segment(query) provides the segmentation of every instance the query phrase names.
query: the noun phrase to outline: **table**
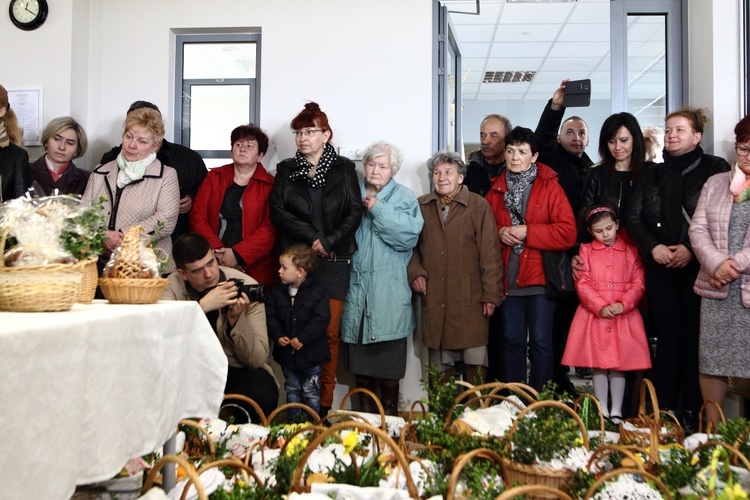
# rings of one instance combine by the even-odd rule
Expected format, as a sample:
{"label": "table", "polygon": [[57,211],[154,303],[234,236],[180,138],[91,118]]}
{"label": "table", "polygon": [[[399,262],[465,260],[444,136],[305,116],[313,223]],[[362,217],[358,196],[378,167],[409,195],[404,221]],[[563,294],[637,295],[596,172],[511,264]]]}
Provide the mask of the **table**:
{"label": "table", "polygon": [[222,400],[227,372],[227,359],[206,317],[196,302],[166,301],[151,305],[114,305],[100,300],[88,305],[75,304],[71,311],[55,313],[0,313],[0,498],[49,499],[69,499],[77,485],[109,479],[117,473],[128,459],[149,453],[160,447],[175,431],[179,419],[190,417],[216,417]]}

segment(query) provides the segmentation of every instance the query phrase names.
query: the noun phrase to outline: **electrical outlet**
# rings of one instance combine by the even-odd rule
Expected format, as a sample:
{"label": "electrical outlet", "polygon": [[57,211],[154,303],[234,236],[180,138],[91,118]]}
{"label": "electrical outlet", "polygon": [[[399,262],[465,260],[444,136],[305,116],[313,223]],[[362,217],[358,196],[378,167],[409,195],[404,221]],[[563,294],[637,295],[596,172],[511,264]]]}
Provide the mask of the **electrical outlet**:
{"label": "electrical outlet", "polygon": [[338,148],[338,154],[341,156],[346,157],[354,161],[361,161],[364,153],[364,149],[360,148],[346,147],[342,146]]}

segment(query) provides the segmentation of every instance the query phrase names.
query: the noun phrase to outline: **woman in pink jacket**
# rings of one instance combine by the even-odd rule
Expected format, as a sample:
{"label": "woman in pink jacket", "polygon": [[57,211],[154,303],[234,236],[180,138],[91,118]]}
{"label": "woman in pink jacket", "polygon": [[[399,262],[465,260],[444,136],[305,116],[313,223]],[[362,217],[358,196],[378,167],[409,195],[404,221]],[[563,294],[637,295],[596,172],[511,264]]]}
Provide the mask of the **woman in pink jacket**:
{"label": "woman in pink jacket", "polygon": [[[704,401],[711,400],[723,405],[727,390],[727,377],[750,378],[750,365],[747,360],[750,349],[750,201],[750,115],[743,118],[735,127],[737,161],[731,171],[709,177],[703,188],[689,230],[690,241],[694,253],[701,266],[693,290],[702,297],[700,320],[699,361],[699,381]],[[715,423],[719,418],[718,411],[709,405],[707,409],[708,418]]]}
{"label": "woman in pink jacket", "polygon": [[[594,241],[580,245],[579,255],[587,271],[580,272],[576,285],[580,303],[573,319],[562,361],[563,365],[593,368],[593,380],[594,394],[600,402],[605,416],[617,421],[623,419],[622,407],[626,383],[625,372],[651,368],[650,355],[643,321],[637,306],[645,291],[645,278],[643,266],[637,250],[618,234],[619,223],[615,210],[605,205],[597,205],[586,209],[584,222]],[[607,403],[611,393],[611,406]]]}

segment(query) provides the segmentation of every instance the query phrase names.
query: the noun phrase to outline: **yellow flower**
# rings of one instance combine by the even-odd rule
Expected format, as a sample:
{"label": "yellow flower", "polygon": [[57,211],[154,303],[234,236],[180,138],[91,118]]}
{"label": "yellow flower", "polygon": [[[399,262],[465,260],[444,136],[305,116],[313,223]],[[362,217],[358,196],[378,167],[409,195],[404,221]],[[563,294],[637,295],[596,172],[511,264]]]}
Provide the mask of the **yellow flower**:
{"label": "yellow flower", "polygon": [[694,466],[699,463],[699,457],[698,455],[694,455],[691,458],[690,463],[693,467]]}
{"label": "yellow flower", "polygon": [[577,437],[575,440],[575,444],[579,446],[581,446],[585,443],[584,442],[582,437]]}
{"label": "yellow flower", "polygon": [[290,456],[294,454],[299,450],[303,449],[307,446],[309,441],[306,439],[302,439],[304,438],[303,434],[298,434],[288,443],[285,454],[286,456]]}
{"label": "yellow flower", "polygon": [[739,483],[736,483],[732,486],[726,486],[723,492],[729,499],[736,500],[747,500],[749,495],[744,491]]}
{"label": "yellow flower", "polygon": [[345,451],[347,454],[352,452],[355,449],[359,442],[359,435],[356,429],[350,432],[343,440],[343,444],[345,448]]}

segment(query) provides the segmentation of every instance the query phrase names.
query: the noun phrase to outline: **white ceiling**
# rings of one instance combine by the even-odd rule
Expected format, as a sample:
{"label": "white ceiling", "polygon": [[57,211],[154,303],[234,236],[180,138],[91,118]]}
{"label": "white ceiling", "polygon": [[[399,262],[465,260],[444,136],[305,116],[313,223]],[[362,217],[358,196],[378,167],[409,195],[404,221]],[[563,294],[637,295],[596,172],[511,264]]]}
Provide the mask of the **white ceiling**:
{"label": "white ceiling", "polygon": [[[480,0],[480,15],[462,14],[458,12],[476,12],[476,0],[448,0],[441,2],[451,10],[450,17],[462,57],[463,100],[507,100],[548,99],[557,84],[565,79],[592,79],[592,99],[610,99],[610,0],[579,0],[575,1],[543,0],[532,3],[527,0]],[[665,22],[662,16],[629,16],[628,21],[628,69],[628,98],[631,105],[642,106],[659,105],[665,90]],[[537,71],[531,83],[482,83],[485,71]]]}

